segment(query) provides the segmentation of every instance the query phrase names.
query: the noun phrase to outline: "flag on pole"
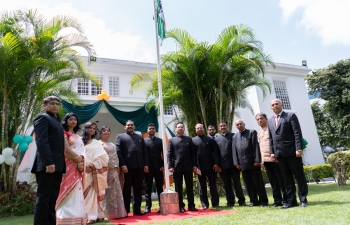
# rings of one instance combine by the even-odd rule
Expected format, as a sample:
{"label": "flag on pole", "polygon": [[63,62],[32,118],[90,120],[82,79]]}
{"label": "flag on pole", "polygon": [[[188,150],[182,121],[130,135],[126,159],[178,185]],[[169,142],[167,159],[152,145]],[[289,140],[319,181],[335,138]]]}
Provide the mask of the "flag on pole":
{"label": "flag on pole", "polygon": [[161,40],[165,39],[166,35],[166,24],[164,14],[163,12],[161,0],[156,0],[157,19],[158,31],[158,35]]}

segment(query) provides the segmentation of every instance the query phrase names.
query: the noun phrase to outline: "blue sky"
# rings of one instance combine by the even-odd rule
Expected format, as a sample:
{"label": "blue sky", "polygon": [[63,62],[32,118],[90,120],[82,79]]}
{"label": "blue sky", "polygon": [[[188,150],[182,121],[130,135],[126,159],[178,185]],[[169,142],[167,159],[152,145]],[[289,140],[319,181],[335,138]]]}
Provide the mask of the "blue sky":
{"label": "blue sky", "polygon": [[[309,68],[314,69],[322,68],[350,56],[350,0],[269,0],[265,1],[254,0],[162,0],[164,12],[168,29],[177,28],[186,30],[198,41],[206,41],[212,44],[224,28],[236,24],[247,24],[252,28],[257,38],[263,42],[265,52],[271,55],[275,62],[300,65],[302,60],[307,60]],[[36,8],[49,19],[53,16],[66,14],[71,15],[80,20],[84,27],[86,35],[94,45],[99,57],[149,62],[156,62],[154,25],[153,18],[153,0],[101,0],[97,1],[87,0],[61,0],[57,1],[49,0],[11,0],[0,2],[0,10],[10,10],[22,8]],[[165,40],[160,50],[163,53],[176,50],[176,44],[171,40]]]}

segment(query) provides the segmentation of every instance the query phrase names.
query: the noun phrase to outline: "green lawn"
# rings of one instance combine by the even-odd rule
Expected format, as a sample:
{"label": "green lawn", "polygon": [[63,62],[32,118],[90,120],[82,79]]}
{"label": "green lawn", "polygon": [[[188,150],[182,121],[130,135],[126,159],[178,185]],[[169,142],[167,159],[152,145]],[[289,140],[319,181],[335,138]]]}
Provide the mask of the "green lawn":
{"label": "green lawn", "polygon": [[[308,194],[309,207],[305,208],[297,207],[284,210],[278,208],[242,207],[232,207],[239,212],[237,214],[195,218],[196,219],[187,219],[175,221],[167,221],[167,225],[179,224],[184,225],[200,224],[204,225],[209,224],[218,224],[222,225],[231,224],[296,224],[314,224],[323,225],[334,224],[339,225],[344,224],[350,224],[350,186],[339,187],[335,182],[331,184],[315,184],[309,185],[309,196]],[[0,224],[5,225],[23,225],[32,224],[33,215],[28,216],[1,218]],[[271,203],[273,199],[271,195],[271,189],[267,187],[270,203]],[[226,201],[224,197],[220,197],[220,201],[221,205],[225,205]],[[112,224],[113,223],[95,223],[99,225],[108,224]],[[199,205],[199,199],[197,198],[196,204]],[[158,205],[155,201],[153,205]],[[157,225],[162,223],[153,223]]]}

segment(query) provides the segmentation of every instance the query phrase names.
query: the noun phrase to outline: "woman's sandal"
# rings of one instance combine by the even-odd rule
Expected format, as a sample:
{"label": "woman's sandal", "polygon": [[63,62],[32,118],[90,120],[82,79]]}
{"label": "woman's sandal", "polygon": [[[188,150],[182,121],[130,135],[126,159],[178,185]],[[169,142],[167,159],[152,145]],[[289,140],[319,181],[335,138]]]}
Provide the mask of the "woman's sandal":
{"label": "woman's sandal", "polygon": [[99,218],[95,221],[97,222],[101,222],[105,221],[105,218]]}

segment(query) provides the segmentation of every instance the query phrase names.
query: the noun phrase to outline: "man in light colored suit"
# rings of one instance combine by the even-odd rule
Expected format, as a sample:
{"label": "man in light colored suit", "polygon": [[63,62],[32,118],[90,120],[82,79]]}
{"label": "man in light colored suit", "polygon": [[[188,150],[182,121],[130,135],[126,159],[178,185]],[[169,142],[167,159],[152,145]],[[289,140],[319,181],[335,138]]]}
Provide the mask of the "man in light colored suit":
{"label": "man in light colored suit", "polygon": [[296,179],[298,186],[298,193],[301,204],[299,205],[305,208],[308,204],[307,200],[308,188],[303,168],[302,159],[303,150],[302,152],[302,134],[300,125],[297,116],[293,113],[283,111],[283,102],[279,99],[273,99],[270,104],[270,106],[275,115],[268,120],[268,124],[270,139],[270,147],[271,157],[277,159],[282,173],[286,190],[286,202],[283,204],[282,209],[286,209],[292,207],[297,206],[296,193],[294,178]]}

